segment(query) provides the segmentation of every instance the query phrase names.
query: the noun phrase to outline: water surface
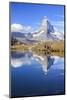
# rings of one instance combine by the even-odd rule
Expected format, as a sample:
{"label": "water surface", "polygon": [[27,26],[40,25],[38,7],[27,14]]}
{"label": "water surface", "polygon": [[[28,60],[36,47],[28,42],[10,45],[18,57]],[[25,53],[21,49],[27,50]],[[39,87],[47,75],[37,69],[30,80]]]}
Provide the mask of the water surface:
{"label": "water surface", "polygon": [[48,70],[49,71],[45,72],[45,65],[41,64],[37,59],[38,58],[34,58],[32,53],[18,53],[16,52],[15,54],[15,52],[11,54],[11,91],[12,97],[25,96],[32,96],[43,95],[64,94],[64,58],[56,57],[55,56],[53,57],[49,56],[48,59]]}

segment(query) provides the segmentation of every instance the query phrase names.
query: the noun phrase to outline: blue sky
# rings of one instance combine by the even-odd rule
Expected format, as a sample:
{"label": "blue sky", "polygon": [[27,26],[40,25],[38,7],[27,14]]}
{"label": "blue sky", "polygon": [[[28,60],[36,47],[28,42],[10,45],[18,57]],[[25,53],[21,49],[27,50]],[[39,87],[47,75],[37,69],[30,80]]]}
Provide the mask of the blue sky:
{"label": "blue sky", "polygon": [[11,5],[11,24],[15,24],[13,23],[20,24],[26,26],[31,26],[33,30],[36,30],[40,25],[40,23],[43,17],[46,16],[47,16],[49,20],[59,31],[63,32],[64,30],[64,6],[62,5],[56,5],[58,6],[54,5],[45,5],[35,4],[27,3],[29,4],[25,3],[11,3],[10,7]]}

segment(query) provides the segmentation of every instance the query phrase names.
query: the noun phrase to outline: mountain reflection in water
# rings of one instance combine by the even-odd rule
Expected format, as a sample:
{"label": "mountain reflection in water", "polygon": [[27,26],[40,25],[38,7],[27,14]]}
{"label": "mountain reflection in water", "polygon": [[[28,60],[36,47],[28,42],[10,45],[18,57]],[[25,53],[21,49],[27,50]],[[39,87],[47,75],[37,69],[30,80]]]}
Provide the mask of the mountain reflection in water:
{"label": "mountain reflection in water", "polygon": [[21,67],[22,66],[26,64],[27,65],[32,65],[32,61],[35,61],[40,64],[42,69],[44,72],[45,73],[49,70],[52,65],[58,61],[58,59],[61,59],[59,57],[55,56],[50,56],[46,55],[42,56],[34,54],[33,54],[30,52],[23,53],[17,52],[12,52],[11,55],[11,65],[15,68]]}
{"label": "mountain reflection in water", "polygon": [[44,95],[50,95],[57,94],[55,95],[60,94],[64,94],[64,58],[62,58],[55,56],[48,56],[44,55],[43,57],[38,55],[33,54],[28,52],[25,53],[13,52],[11,54],[11,91],[12,97],[29,96]]}

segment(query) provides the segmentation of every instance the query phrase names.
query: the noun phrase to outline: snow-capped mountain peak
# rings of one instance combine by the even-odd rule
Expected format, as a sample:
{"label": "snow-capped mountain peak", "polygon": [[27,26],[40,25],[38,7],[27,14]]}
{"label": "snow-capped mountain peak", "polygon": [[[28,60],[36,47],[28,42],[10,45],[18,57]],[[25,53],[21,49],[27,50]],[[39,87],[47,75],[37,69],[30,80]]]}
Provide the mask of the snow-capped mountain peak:
{"label": "snow-capped mountain peak", "polygon": [[42,19],[39,31],[35,34],[34,32],[33,37],[33,39],[38,40],[47,40],[45,41],[50,40],[63,40],[64,38],[63,34],[56,30],[56,28],[54,28],[54,27],[50,22],[46,16]]}

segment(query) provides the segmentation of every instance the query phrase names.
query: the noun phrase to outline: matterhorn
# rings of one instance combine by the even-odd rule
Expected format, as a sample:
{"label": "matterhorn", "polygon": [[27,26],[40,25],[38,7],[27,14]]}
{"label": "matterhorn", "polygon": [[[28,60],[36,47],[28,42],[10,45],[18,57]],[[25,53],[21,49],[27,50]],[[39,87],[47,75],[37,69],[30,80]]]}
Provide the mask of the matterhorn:
{"label": "matterhorn", "polygon": [[52,25],[51,24],[47,17],[45,15],[41,22],[40,27],[37,32],[34,32],[33,35],[33,40],[44,41],[49,41],[52,40],[50,41],[57,40],[64,40],[64,37],[62,33],[56,30],[56,28]]}

